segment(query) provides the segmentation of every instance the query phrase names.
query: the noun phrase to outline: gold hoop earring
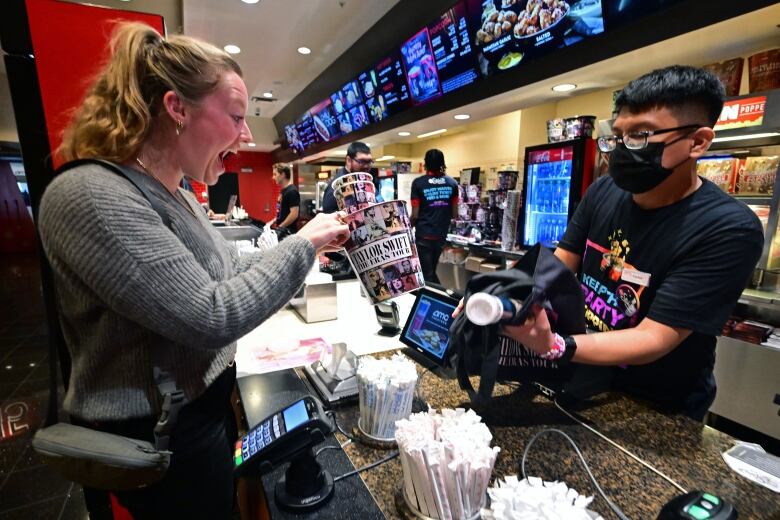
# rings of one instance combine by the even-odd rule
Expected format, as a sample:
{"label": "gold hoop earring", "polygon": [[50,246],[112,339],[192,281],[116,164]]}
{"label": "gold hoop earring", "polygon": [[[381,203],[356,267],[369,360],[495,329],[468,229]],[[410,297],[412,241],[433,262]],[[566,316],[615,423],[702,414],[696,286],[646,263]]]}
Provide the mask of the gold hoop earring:
{"label": "gold hoop earring", "polygon": [[181,120],[177,120],[176,122],[176,126],[175,131],[177,136],[181,135],[182,130],[183,132],[184,126],[184,125],[182,121]]}

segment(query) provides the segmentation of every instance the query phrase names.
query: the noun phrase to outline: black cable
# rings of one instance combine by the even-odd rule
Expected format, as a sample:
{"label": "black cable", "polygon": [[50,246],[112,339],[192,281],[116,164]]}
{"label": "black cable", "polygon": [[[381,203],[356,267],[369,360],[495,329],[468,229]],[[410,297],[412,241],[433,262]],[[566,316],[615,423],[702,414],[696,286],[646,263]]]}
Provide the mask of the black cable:
{"label": "black cable", "polygon": [[560,430],[556,429],[545,429],[536,433],[529,441],[524,451],[521,463],[521,473],[524,479],[527,479],[525,468],[526,458],[531,446],[540,435],[547,433],[557,433],[566,438],[575,450],[589,477],[599,493],[620,520],[629,520],[627,516],[623,513],[621,509],[610,500],[599,485],[592,473],[584,457],[574,441],[567,434]]}
{"label": "black cable", "polygon": [[315,455],[315,458],[322,452],[326,450],[333,449],[341,449],[341,446],[324,446],[315,452],[314,457]]}
{"label": "black cable", "polygon": [[334,483],[340,480],[373,468],[391,460],[394,458],[399,456],[399,451],[394,451],[389,455],[382,459],[370,464],[346,473],[342,475],[338,476],[334,478]]}

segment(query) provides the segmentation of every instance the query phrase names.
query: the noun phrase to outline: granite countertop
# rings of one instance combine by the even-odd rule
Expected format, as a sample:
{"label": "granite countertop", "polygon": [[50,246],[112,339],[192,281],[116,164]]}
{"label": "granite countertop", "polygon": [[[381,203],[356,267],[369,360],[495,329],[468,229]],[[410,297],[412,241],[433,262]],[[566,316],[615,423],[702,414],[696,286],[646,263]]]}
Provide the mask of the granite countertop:
{"label": "granite countertop", "polygon": [[[615,393],[608,393],[596,398],[576,414],[585,422],[667,475],[688,491],[699,489],[711,492],[736,505],[740,518],[761,519],[780,518],[780,501],[777,494],[753,483],[731,471],[719,455],[734,444],[734,438],[685,417],[664,415],[637,401]],[[568,434],[577,444],[605,493],[629,517],[635,519],[654,519],[664,503],[680,493],[678,489],[568,417],[552,402],[531,392],[524,387],[497,385],[490,406],[478,411],[494,435],[493,444],[502,448],[492,476],[519,474],[519,464],[524,449],[533,434],[546,428],[557,428]],[[581,493],[597,496],[589,508],[608,518],[614,516],[593,486],[572,447],[562,436],[549,434],[540,437],[534,444],[526,463],[528,474],[550,480],[561,480]],[[402,481],[401,464],[397,458],[360,474],[386,517],[392,519],[404,518],[395,507],[396,493]],[[421,396],[434,408],[451,408],[468,406],[468,399],[455,380],[444,380],[426,372],[421,382]],[[360,467],[385,457],[388,451],[351,443],[344,448],[355,467]],[[357,421],[357,405],[336,410],[341,427],[350,432]],[[472,378],[476,388],[478,379]]]}

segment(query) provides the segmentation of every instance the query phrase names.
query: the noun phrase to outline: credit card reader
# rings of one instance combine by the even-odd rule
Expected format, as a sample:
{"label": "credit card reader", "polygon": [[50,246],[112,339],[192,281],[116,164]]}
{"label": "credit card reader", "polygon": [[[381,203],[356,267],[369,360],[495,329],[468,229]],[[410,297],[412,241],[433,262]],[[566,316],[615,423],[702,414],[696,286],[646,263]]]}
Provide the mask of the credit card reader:
{"label": "credit card reader", "polygon": [[245,436],[236,442],[234,453],[234,475],[238,477],[263,474],[286,462],[290,462],[290,466],[276,485],[275,496],[277,505],[295,511],[301,511],[314,509],[329,499],[333,492],[333,478],[327,471],[322,469],[316,459],[312,448],[324,440],[334,429],[332,421],[325,412],[320,401],[311,396],[306,396],[263,420]]}

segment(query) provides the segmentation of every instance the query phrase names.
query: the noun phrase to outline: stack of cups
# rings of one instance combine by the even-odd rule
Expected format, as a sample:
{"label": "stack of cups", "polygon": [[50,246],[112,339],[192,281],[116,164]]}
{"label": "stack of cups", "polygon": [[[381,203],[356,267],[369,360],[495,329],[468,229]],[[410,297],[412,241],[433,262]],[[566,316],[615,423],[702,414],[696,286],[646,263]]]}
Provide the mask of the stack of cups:
{"label": "stack of cups", "polygon": [[351,235],[344,246],[353,269],[358,276],[370,301],[374,304],[420,288],[425,285],[405,201],[397,200],[377,203],[371,175],[366,173],[351,173],[338,178],[332,184],[339,209],[348,212],[347,221]]}
{"label": "stack of cups", "polygon": [[350,214],[363,209],[376,202],[375,187],[373,183],[373,178],[371,174],[358,172],[344,175],[334,180],[332,186],[337,203],[340,209]]}
{"label": "stack of cups", "polygon": [[410,417],[417,380],[417,373],[413,362],[401,354],[397,354],[390,358],[377,359],[369,356],[361,358],[357,373],[360,417],[358,423],[358,427],[361,433],[374,440],[386,442],[393,442],[396,421]]}
{"label": "stack of cups", "polygon": [[507,251],[513,250],[515,245],[517,234],[517,226],[521,202],[521,191],[512,190],[507,192],[506,205],[503,215],[501,244],[502,250]]}
{"label": "stack of cups", "polygon": [[467,520],[479,518],[480,510],[485,504],[486,493],[499,448],[490,446],[492,435],[479,416],[472,411],[444,409],[440,414],[432,412],[414,414],[407,420],[398,421],[395,436],[399,449],[403,473],[403,495],[406,503],[416,515],[441,520]]}

